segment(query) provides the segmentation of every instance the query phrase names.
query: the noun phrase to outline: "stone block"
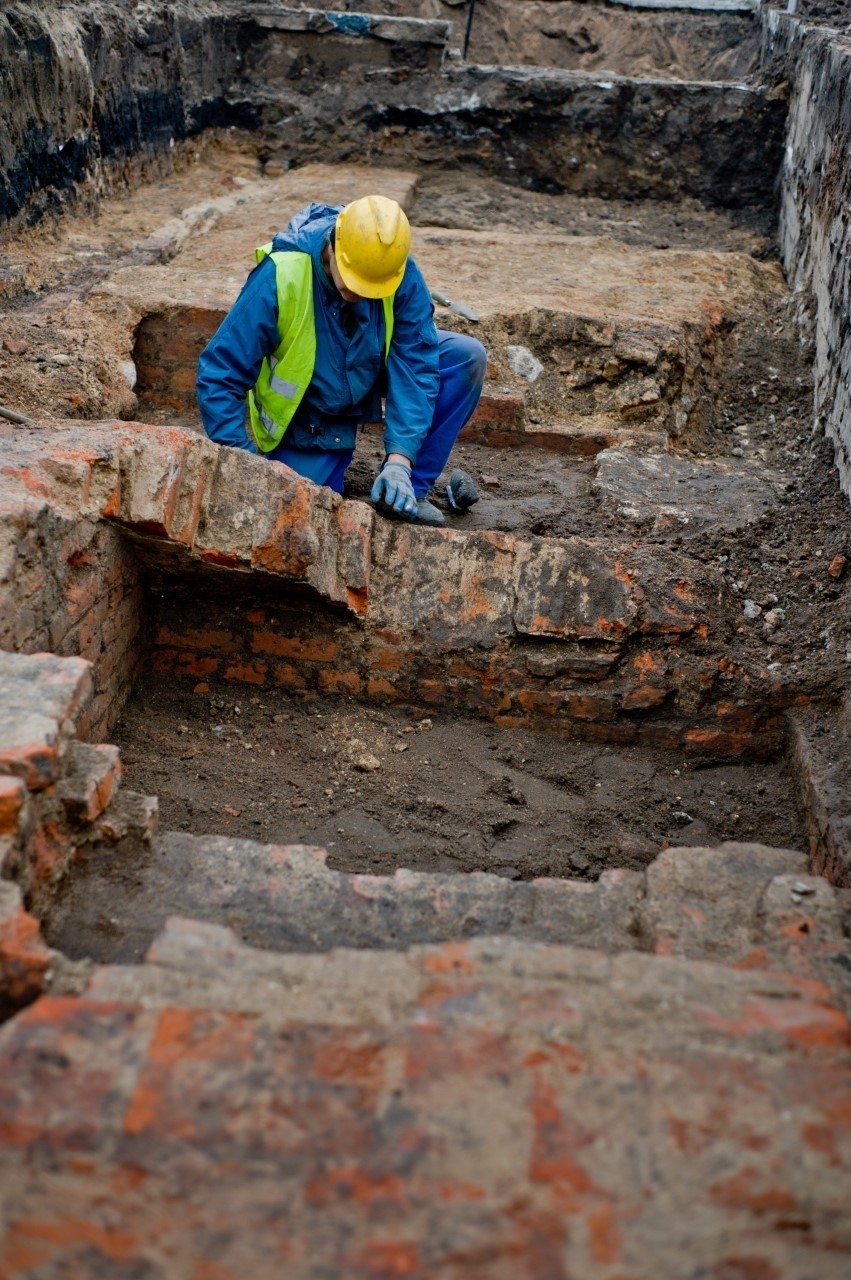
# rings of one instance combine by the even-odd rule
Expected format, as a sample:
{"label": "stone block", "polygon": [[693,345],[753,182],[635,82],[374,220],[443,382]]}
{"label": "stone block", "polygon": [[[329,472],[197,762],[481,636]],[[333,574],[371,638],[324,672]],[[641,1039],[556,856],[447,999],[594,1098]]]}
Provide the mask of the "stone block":
{"label": "stone block", "polygon": [[781,874],[771,880],[765,890],[760,903],[760,931],[765,944],[782,958],[793,948],[817,949],[824,944],[842,944],[844,937],[842,914],[836,892],[822,877],[803,874]]}
{"label": "stone block", "polygon": [[[398,871],[393,877],[346,874],[325,867],[325,851],[301,846],[267,846],[244,840],[167,833],[155,838],[151,856],[135,859],[133,879],[124,885],[109,873],[115,855],[108,847],[94,848],[62,889],[51,915],[52,940],[61,948],[66,928],[75,955],[82,944],[96,959],[139,960],[170,914],[235,928],[244,942],[282,952],[323,952],[342,945],[395,951],[420,943],[500,934],[552,942],[572,941],[611,952],[632,947],[643,880],[639,872],[606,871],[598,883],[545,879],[521,883],[481,872],[463,876]],[[107,938],[99,927],[105,913],[117,923]],[[94,827],[102,829],[108,813]]]}
{"label": "stone block", "polygon": [[73,730],[73,717],[79,714],[91,694],[90,664],[79,658],[60,658],[47,654],[28,655],[0,653],[0,772],[20,777],[31,791],[42,790],[58,779],[60,746]]}
{"label": "stone block", "polygon": [[605,508],[612,507],[625,519],[638,525],[651,525],[657,531],[677,530],[689,537],[710,529],[740,530],[757,521],[777,504],[782,488],[782,478],[760,469],[713,460],[694,461],[665,452],[640,454],[626,449],[608,449],[598,454],[594,488]]}
{"label": "stone block", "polygon": [[[289,470],[280,466],[271,466],[264,460],[236,449],[218,448],[212,485],[202,504],[195,544],[196,553],[211,563],[246,568],[251,566],[255,544],[261,546],[270,542],[279,505],[289,506],[294,515],[303,522],[308,505],[304,489]],[[315,553],[315,547],[309,536],[309,530],[303,528],[301,535],[302,545],[298,554],[295,548],[289,554],[289,562],[302,569]],[[286,558],[282,548],[275,557],[276,571],[281,571]]]}
{"label": "stone block", "polygon": [[159,810],[157,798],[123,789],[114,797],[94,823],[91,835],[91,840],[102,840],[115,845],[126,838],[136,839],[149,843],[157,829]]}
{"label": "stone block", "polygon": [[116,514],[122,522],[142,532],[168,537],[172,534],[181,488],[183,469],[188,449],[187,436],[179,431],[144,427],[140,432],[126,428],[118,447],[121,479],[120,511]]}

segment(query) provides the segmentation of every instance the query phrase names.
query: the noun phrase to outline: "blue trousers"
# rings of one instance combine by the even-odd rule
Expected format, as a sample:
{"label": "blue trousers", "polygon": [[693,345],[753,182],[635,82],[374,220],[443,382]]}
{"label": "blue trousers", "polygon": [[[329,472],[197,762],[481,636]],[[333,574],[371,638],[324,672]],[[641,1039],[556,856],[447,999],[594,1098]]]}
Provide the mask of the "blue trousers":
{"label": "blue trousers", "polygon": [[[427,495],[442,471],[460,431],[472,415],[481,395],[487,359],[484,347],[477,340],[453,332],[438,330],[440,383],[432,422],[412,467],[412,486],[418,499]],[[325,451],[293,449],[283,443],[265,456],[285,464],[302,476],[342,494],[345,473],[352,459],[354,450]]]}

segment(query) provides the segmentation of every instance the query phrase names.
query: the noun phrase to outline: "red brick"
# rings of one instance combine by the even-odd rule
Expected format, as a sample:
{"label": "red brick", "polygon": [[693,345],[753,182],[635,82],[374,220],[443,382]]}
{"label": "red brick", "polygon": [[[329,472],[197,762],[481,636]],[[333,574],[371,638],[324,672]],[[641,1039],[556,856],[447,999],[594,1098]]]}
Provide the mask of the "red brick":
{"label": "red brick", "polygon": [[395,699],[399,698],[401,695],[394,685],[387,680],[381,677],[372,677],[367,680],[367,692],[368,696],[373,697]]}
{"label": "red brick", "polygon": [[405,655],[398,649],[385,647],[374,651],[370,656],[370,669],[377,671],[397,671],[401,669]]}
{"label": "red brick", "polygon": [[749,1165],[737,1173],[715,1183],[709,1189],[712,1199],[726,1207],[749,1210],[759,1214],[789,1212],[795,1208],[796,1202],[793,1193],[787,1188],[772,1182],[766,1176],[766,1171]]}
{"label": "red brick", "polygon": [[567,712],[572,717],[583,720],[610,720],[615,718],[615,710],[613,700],[609,697],[590,694],[569,694],[566,703]]}
{"label": "red brick", "polygon": [[551,716],[558,714],[564,704],[565,695],[559,692],[524,690],[517,695],[517,701],[525,710],[543,715]]}
{"label": "red brick", "polygon": [[190,649],[198,651],[211,650],[229,654],[237,654],[239,647],[238,639],[231,633],[226,631],[186,629],[178,633],[166,625],[160,625],[154,639],[155,645],[164,645]]}
{"label": "red brick", "polygon": [[363,680],[356,672],[324,671],[319,671],[318,684],[320,690],[331,693],[346,693],[357,695],[361,693],[363,686]]}
{"label": "red brick", "polygon": [[470,435],[462,434],[461,438],[469,438],[475,434],[475,429],[485,426],[507,426],[522,430],[525,422],[525,401],[523,397],[515,394],[495,394],[486,392],[482,394],[475,411],[465,431],[469,431]]}
{"label": "red brick", "polygon": [[590,1254],[596,1263],[612,1265],[620,1259],[622,1247],[622,1238],[617,1223],[614,1208],[610,1205],[603,1205],[590,1211],[587,1217],[587,1225]]}
{"label": "red brick", "polygon": [[302,674],[297,668],[289,664],[277,664],[274,669],[274,683],[280,687],[304,690],[308,686]]}
{"label": "red brick", "polygon": [[317,536],[312,527],[311,518],[312,499],[311,486],[303,482],[294,482],[286,495],[271,531],[263,542],[256,545],[252,548],[251,562],[253,567],[303,580],[318,554]]}
{"label": "red brick", "polygon": [[338,661],[340,650],[339,643],[321,638],[308,638],[285,636],[271,631],[254,631],[251,638],[251,648],[254,653],[265,653],[274,656],[287,657],[297,661],[305,661],[323,663],[332,663]]}
{"label": "red brick", "polygon": [[356,1270],[354,1274],[366,1280],[403,1280],[407,1277],[413,1277],[418,1280],[424,1275],[420,1263],[419,1246],[414,1242],[382,1240],[368,1241],[354,1262]]}
{"label": "red brick", "polygon": [[622,706],[624,710],[645,710],[654,708],[662,704],[668,696],[670,690],[650,685],[640,685],[624,693],[622,700]]}
{"label": "red brick", "polygon": [[579,720],[574,723],[573,730],[579,738],[585,741],[607,743],[613,745],[629,745],[637,741],[639,730],[635,723],[623,720],[601,721],[593,721]]}
{"label": "red brick", "polygon": [[815,1048],[834,1048],[847,1049],[851,1043],[851,1028],[847,1019],[840,1010],[802,998],[796,999],[782,999],[753,995],[745,1002],[740,1017],[735,1020],[724,1019],[708,1008],[698,1010],[699,1016],[706,1024],[734,1037],[747,1037],[764,1033],[775,1036],[789,1045],[800,1045]]}
{"label": "red brick", "polygon": [[173,668],[176,675],[197,678],[207,677],[216,674],[221,664],[220,659],[209,657],[203,657],[193,653],[183,652],[177,655]]}
{"label": "red brick", "polygon": [[26,795],[26,790],[23,782],[19,779],[11,777],[0,777],[0,836],[13,835],[18,831],[21,815]]}
{"label": "red brick", "polygon": [[266,663],[258,662],[248,662],[240,664],[233,664],[225,668],[224,679],[236,682],[254,685],[261,685],[265,683],[269,668]]}
{"label": "red brick", "polygon": [[20,1008],[37,997],[43,989],[44,977],[50,961],[50,954],[42,939],[38,922],[22,908],[0,921],[0,1010]]}
{"label": "red brick", "polygon": [[22,779],[29,790],[34,791],[42,790],[56,780],[58,755],[56,745],[40,742],[35,742],[7,748],[0,747],[0,773],[11,774]]}
{"label": "red brick", "polygon": [[686,729],[683,735],[683,745],[686,749],[716,755],[737,758],[751,751],[754,746],[753,735],[725,731],[714,729],[693,727]]}

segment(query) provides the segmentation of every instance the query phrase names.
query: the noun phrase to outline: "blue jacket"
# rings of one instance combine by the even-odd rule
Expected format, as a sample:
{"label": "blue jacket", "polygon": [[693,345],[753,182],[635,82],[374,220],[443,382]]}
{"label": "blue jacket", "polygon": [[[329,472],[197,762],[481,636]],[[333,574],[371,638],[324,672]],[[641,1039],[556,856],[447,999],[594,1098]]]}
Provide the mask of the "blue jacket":
{"label": "blue jacket", "polygon": [[[327,276],[320,258],[341,207],[312,203],[295,216],[284,231],[274,236],[273,251],[297,250],[310,253],[313,263],[315,320],[317,347],[315,370],[302,404],[332,419],[357,418],[358,407],[369,405],[382,372],[384,357],[384,321],[381,301],[364,300],[348,305]],[[252,271],[239,296],[199,359],[196,390],[204,429],[216,443],[258,451],[246,431],[246,395],[257,379],[263,358],[279,346],[275,265],[268,257]],[[416,264],[410,257],[394,303],[394,329],[387,369],[384,445],[386,453],[401,452],[413,462],[432,421],[439,383],[437,335],[429,291]]]}

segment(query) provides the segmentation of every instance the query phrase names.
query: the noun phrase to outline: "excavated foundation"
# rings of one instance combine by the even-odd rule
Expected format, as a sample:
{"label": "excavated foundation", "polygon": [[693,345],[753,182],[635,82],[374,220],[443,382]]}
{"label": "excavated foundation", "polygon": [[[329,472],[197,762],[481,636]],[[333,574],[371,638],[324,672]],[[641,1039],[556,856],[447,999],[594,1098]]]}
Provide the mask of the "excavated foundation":
{"label": "excavated foundation", "polygon": [[[830,34],[753,0],[477,0],[463,60],[465,7],[448,0],[371,0],[358,11],[226,1],[54,6],[16,0],[0,16],[0,220],[0,1019],[0,1276],[196,1280],[392,1280],[840,1280],[848,1259],[851,813],[851,608],[847,509],[826,437],[847,472],[845,269],[846,48]],[[377,187],[407,208],[425,279],[463,311],[438,305],[438,325],[477,336],[489,352],[484,396],[449,460],[474,476],[480,501],[436,530],[383,520],[367,501],[382,449],[379,429],[363,430],[340,497],[259,456],[210,443],[193,398],[197,357],[237,296],[259,245],[311,199],[342,203]],[[431,497],[446,511],[444,474]]]}

